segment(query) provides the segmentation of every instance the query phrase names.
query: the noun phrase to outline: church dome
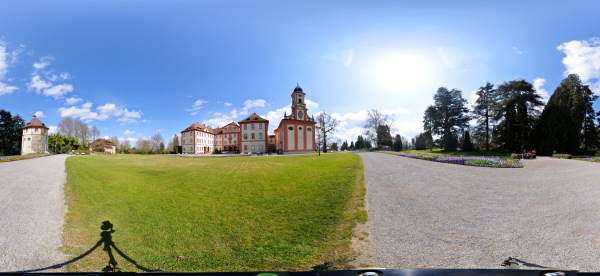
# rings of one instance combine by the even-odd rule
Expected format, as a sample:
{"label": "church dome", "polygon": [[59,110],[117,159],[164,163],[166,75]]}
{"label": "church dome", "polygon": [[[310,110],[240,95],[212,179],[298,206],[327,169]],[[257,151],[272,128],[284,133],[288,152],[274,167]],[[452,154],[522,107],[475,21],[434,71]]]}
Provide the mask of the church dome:
{"label": "church dome", "polygon": [[298,85],[300,84],[297,84],[296,89],[295,87],[294,92],[303,92],[302,88]]}

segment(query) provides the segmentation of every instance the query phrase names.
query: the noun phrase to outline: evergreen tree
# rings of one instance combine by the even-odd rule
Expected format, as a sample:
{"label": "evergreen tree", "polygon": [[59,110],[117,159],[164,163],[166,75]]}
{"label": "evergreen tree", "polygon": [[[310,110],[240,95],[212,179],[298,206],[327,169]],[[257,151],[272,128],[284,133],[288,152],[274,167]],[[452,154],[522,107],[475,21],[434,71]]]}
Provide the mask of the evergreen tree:
{"label": "evergreen tree", "polygon": [[379,125],[377,128],[377,148],[382,148],[383,146],[387,146],[391,147],[393,142],[392,136],[391,135],[389,126],[385,125]]}
{"label": "evergreen tree", "polygon": [[469,152],[474,150],[473,145],[471,141],[470,135],[468,130],[465,130],[463,135],[462,140],[461,147],[462,151]]}
{"label": "evergreen tree", "polygon": [[474,130],[480,135],[484,137],[486,150],[490,151],[489,150],[490,146],[490,124],[493,117],[493,109],[497,101],[497,94],[495,89],[494,91],[494,86],[488,82],[487,82],[485,86],[480,87],[477,92],[478,98],[473,107],[473,113],[474,117],[477,121],[477,125]]}
{"label": "evergreen tree", "polygon": [[354,141],[351,141],[350,148],[350,150],[354,150],[355,148],[355,146]]}
{"label": "evergreen tree", "polygon": [[393,146],[393,150],[397,152],[402,151],[402,139],[400,135],[398,134],[397,134],[394,139]]}
{"label": "evergreen tree", "polygon": [[5,155],[7,156],[12,155],[20,155],[21,151],[22,129],[25,123],[23,119],[18,115],[12,116],[10,112],[3,109],[0,112],[0,156]]}
{"label": "evergreen tree", "polygon": [[419,134],[413,138],[414,142],[414,146],[416,150],[422,150],[427,149],[427,141],[426,137],[424,133],[420,133],[422,134]]}
{"label": "evergreen tree", "polygon": [[500,99],[494,109],[494,120],[499,121],[495,129],[494,137],[499,142],[506,151],[519,152],[523,149],[531,149],[532,145],[531,140],[531,135],[534,123],[538,116],[538,112],[536,108],[542,105],[541,98],[533,88],[533,85],[523,79],[519,79],[503,83],[497,88],[497,94]]}
{"label": "evergreen tree", "polygon": [[445,151],[455,151],[458,145],[457,135],[459,131],[465,128],[468,124],[469,118],[467,115],[468,110],[466,106],[467,101],[462,96],[462,91],[453,88],[450,92],[447,88],[440,87],[434,97],[434,105],[429,106],[425,111],[424,120],[424,130],[433,134],[436,134],[441,136],[442,145]]}
{"label": "evergreen tree", "polygon": [[340,149],[343,151],[344,151],[348,150],[348,146],[347,141],[344,141],[342,144]]}
{"label": "evergreen tree", "polygon": [[363,139],[362,135],[359,135],[357,139],[357,141],[355,145],[355,148],[359,150],[362,149],[366,148],[366,144],[364,138]]}
{"label": "evergreen tree", "polygon": [[586,150],[597,141],[597,137],[594,137],[596,132],[594,121],[596,115],[593,109],[592,104],[598,97],[594,95],[587,85],[583,85],[577,74],[572,74],[566,77],[553,93],[543,111],[536,126],[536,139],[540,153],[545,154],[549,154],[555,150],[561,153],[577,153],[581,145]]}
{"label": "evergreen tree", "polygon": [[179,150],[180,148],[179,143],[179,139],[177,135],[175,134],[173,138],[173,150],[174,154],[178,154],[180,152]]}

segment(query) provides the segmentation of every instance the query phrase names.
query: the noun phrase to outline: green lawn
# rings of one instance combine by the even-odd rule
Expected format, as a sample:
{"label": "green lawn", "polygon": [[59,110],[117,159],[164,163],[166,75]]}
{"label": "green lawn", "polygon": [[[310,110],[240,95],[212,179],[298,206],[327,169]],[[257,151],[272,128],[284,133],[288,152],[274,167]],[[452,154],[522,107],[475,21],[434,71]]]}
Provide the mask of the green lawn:
{"label": "green lawn", "polygon": [[[68,207],[63,240],[63,251],[75,257],[93,247],[100,238],[102,222],[108,220],[114,225],[113,243],[122,253],[137,263],[137,267],[112,250],[119,267],[124,271],[142,271],[138,268],[168,271],[197,271],[304,270],[327,260],[342,268],[357,254],[351,249],[350,242],[356,220],[366,220],[366,212],[360,209],[364,199],[363,171],[360,156],[353,154],[330,154],[321,156],[307,155],[272,157],[182,158],[168,156],[79,156],[66,159],[68,178],[65,190]],[[100,246],[90,254],[68,266],[69,271],[98,271],[108,263],[108,253]]]}

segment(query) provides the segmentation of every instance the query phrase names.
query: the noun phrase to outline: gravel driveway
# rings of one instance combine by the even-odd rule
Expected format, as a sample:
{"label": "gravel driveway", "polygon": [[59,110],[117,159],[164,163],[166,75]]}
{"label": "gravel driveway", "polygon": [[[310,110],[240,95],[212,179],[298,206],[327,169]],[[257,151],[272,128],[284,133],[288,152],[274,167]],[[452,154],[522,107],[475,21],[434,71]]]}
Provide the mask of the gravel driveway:
{"label": "gravel driveway", "polygon": [[501,268],[500,263],[509,256],[516,256],[528,265],[520,268],[552,267],[585,271],[600,271],[600,164],[573,160],[561,160],[541,157],[535,160],[524,160],[525,169],[496,169],[444,164],[379,153],[359,153],[363,160],[369,219],[370,244],[361,248],[362,255],[357,262],[388,268]]}
{"label": "gravel driveway", "polygon": [[57,251],[61,244],[61,233],[60,229],[67,208],[64,202],[63,185],[66,181],[65,162],[68,155],[58,155],[32,159],[0,163],[0,272],[30,270],[49,266],[63,262],[67,260],[67,256]]}

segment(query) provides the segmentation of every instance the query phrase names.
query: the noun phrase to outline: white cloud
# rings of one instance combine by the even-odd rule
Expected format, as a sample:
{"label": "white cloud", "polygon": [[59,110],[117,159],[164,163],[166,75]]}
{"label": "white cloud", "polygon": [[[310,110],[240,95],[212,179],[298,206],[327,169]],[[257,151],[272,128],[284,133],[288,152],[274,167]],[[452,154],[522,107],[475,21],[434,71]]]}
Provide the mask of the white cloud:
{"label": "white cloud", "polygon": [[74,97],[69,97],[71,98],[66,98],[65,103],[67,105],[73,105],[82,101],[84,100],[82,98]]}
{"label": "white cloud", "polygon": [[518,54],[523,54],[523,52],[516,47],[514,46],[512,47],[514,51]]}
{"label": "white cloud", "polygon": [[600,93],[598,81],[600,78],[600,38],[592,38],[588,40],[580,40],[582,41],[575,40],[563,43],[557,47],[557,50],[561,51],[566,54],[562,61],[567,70],[563,73],[566,77],[569,74],[578,74],[581,79],[584,83],[590,84],[590,88],[595,89],[595,93]]}
{"label": "white cloud", "polygon": [[51,96],[55,98],[56,99],[62,98],[64,95],[73,91],[73,86],[70,84],[59,84],[50,88],[44,89],[43,94],[47,96]]}
{"label": "white cloud", "polygon": [[35,116],[39,118],[41,118],[45,117],[44,113],[42,111],[38,111],[34,113],[34,117]]}
{"label": "white cloud", "polygon": [[[141,110],[133,110],[129,111],[126,107],[121,114],[121,118],[117,119],[118,122],[122,122],[124,124],[130,124],[137,123],[140,118],[141,120],[141,115],[143,114]],[[141,121],[144,122],[145,120]]]}
{"label": "white cloud", "polygon": [[11,86],[2,82],[0,82],[0,96],[5,95],[6,95],[10,94],[19,89],[15,86]]}
{"label": "white cloud", "polygon": [[135,143],[137,140],[137,138],[133,138],[129,137],[128,138],[122,137],[118,137],[119,142],[124,142],[126,140],[130,142],[131,143]]}
{"label": "white cloud", "polygon": [[33,66],[36,70],[40,70],[45,68],[50,65],[53,60],[54,62],[54,57],[52,56],[47,56],[40,58],[40,62],[37,62],[33,64]]}
{"label": "white cloud", "polygon": [[58,76],[63,80],[65,80],[69,78],[70,76],[71,75],[67,72],[63,72]]}
{"label": "white cloud", "polygon": [[191,109],[185,109],[185,111],[190,112],[191,115],[194,116],[197,114],[198,114],[199,110],[203,107],[204,104],[208,103],[208,101],[202,99],[198,99],[200,100],[195,101]]}
{"label": "white cloud", "polygon": [[80,119],[87,122],[94,120],[103,121],[109,118],[113,117],[117,118],[117,121],[126,124],[137,123],[142,114],[141,110],[132,110],[130,111],[126,108],[121,108],[112,103],[108,103],[95,109],[99,112],[91,111],[93,104],[88,101],[79,107],[75,106],[71,106],[67,108],[59,108],[62,117],[71,117]]}
{"label": "white cloud", "polygon": [[538,78],[534,80],[534,84],[533,85],[535,90],[539,93],[542,98],[546,101],[548,100],[550,96],[547,91],[543,88],[541,87],[544,86],[546,84],[546,80],[541,78]]}
{"label": "white cloud", "polygon": [[58,127],[56,126],[49,126],[49,134],[53,134],[58,133]]}
{"label": "white cloud", "polygon": [[232,106],[232,103],[228,102],[224,102],[224,105],[228,107]]}
{"label": "white cloud", "polygon": [[16,62],[16,57],[18,53],[14,51],[9,53],[6,48],[6,44],[0,36],[0,96],[7,95],[12,93],[19,89],[15,86],[13,86],[3,82],[5,77],[8,72],[8,68]]}
{"label": "white cloud", "polygon": [[287,115],[291,114],[291,105],[289,105],[285,106],[285,107],[277,109],[274,111],[270,111],[265,115],[260,117],[266,118],[265,119],[269,120],[269,132],[273,134],[274,131],[279,125],[284,116],[284,114],[288,114]]}
{"label": "white cloud", "polygon": [[472,90],[470,96],[470,100],[469,98],[468,105],[469,107],[474,106],[479,97],[479,95],[477,95],[478,90]]}
{"label": "white cloud", "polygon": [[31,82],[28,85],[28,90],[33,90],[34,88],[37,94],[38,92],[38,94],[42,92],[42,90],[48,88],[52,86],[52,84],[43,80],[40,75],[34,75],[32,78]]}
{"label": "white cloud", "polygon": [[125,130],[124,133],[124,135],[129,136],[135,134],[135,131]]}
{"label": "white cloud", "polygon": [[242,109],[247,111],[248,109],[256,107],[264,107],[267,105],[268,105],[265,100],[262,99],[252,100],[249,99],[244,101],[244,106]]}

